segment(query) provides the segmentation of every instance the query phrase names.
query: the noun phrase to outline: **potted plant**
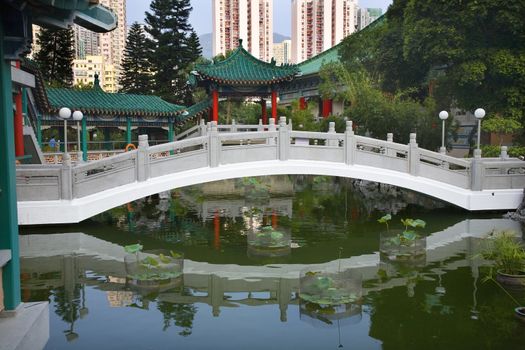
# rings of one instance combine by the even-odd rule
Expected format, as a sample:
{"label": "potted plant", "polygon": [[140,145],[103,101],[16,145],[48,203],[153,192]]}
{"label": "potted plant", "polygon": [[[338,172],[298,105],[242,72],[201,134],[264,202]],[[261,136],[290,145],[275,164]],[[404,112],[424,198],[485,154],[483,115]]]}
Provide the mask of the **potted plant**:
{"label": "potted plant", "polygon": [[388,257],[389,260],[407,260],[420,258],[426,254],[426,239],[416,230],[419,228],[425,228],[426,224],[425,221],[418,219],[410,219],[412,218],[401,219],[401,223],[405,226],[404,230],[390,230],[388,222],[393,218],[388,214],[379,219],[378,222],[386,225],[387,231],[381,234],[380,239],[380,253]]}
{"label": "potted plant", "polygon": [[520,242],[518,242],[514,232],[510,231],[504,231],[500,232],[492,233],[492,239],[488,240],[488,246],[481,253],[481,255],[484,259],[493,261],[493,267],[496,272],[496,280],[500,283],[517,286],[525,286],[525,250]]}
{"label": "potted plant", "polygon": [[135,244],[124,247],[127,254],[124,258],[126,266],[127,279],[130,284],[139,288],[156,289],[162,287],[167,287],[172,288],[178,284],[183,273],[183,255],[172,251],[166,252],[155,251],[147,252],[142,251],[143,246],[139,244]]}
{"label": "potted plant", "polygon": [[252,256],[275,257],[287,256],[291,251],[291,235],[286,232],[277,230],[270,226],[264,226],[258,230],[251,230],[248,234],[248,254]]}

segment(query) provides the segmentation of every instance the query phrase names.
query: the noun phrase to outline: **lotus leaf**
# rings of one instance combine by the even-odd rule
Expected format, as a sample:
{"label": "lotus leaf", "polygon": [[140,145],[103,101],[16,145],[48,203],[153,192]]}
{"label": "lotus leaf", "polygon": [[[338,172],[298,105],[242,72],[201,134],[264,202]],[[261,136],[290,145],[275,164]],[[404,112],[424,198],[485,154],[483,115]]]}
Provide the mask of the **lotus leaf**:
{"label": "lotus leaf", "polygon": [[172,261],[170,257],[163,255],[165,254],[160,253],[159,255],[159,259],[162,263],[167,264],[168,264]]}
{"label": "lotus leaf", "polygon": [[282,232],[277,231],[273,231],[272,233],[271,231],[271,239],[275,241],[282,240],[284,238],[284,234],[280,233]]}
{"label": "lotus leaf", "polygon": [[170,251],[171,256],[175,259],[179,259],[182,258],[182,254],[174,252],[175,251]]}
{"label": "lotus leaf", "polygon": [[379,219],[378,220],[379,223],[386,223],[391,220],[392,217],[391,214],[388,214],[384,216]]}
{"label": "lotus leaf", "polygon": [[157,267],[159,264],[159,262],[154,258],[150,256],[146,256],[142,261],[141,264],[146,266],[147,267]]}
{"label": "lotus leaf", "polygon": [[406,231],[402,233],[402,239],[406,240],[413,241],[419,237],[419,235],[414,231]]}
{"label": "lotus leaf", "polygon": [[143,249],[143,246],[141,244],[137,243],[138,244],[129,245],[125,246],[124,249],[127,253],[131,254],[139,252]]}

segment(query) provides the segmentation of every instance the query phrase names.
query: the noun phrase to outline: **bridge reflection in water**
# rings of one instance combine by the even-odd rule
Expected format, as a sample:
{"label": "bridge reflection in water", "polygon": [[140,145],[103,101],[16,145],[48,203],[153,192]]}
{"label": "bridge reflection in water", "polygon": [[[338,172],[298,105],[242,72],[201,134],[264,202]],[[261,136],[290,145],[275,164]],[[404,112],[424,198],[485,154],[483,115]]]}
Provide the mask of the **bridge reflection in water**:
{"label": "bridge reflection in water", "polygon": [[[363,283],[362,294],[405,285],[409,296],[414,286],[413,275],[398,274],[382,282],[378,277],[384,269],[395,269],[389,261],[382,258],[379,253],[368,254],[317,264],[275,264],[263,266],[242,266],[230,264],[212,264],[185,259],[181,287],[167,290],[143,290],[131,288],[126,282],[126,271],[124,261],[125,252],[122,246],[81,233],[45,235],[26,235],[20,237],[22,284],[24,298],[31,298],[30,293],[43,292],[58,288],[63,290],[66,301],[74,303],[73,299],[82,285],[93,286],[106,292],[108,303],[113,307],[140,306],[148,302],[147,295],[153,293],[159,302],[182,304],[204,303],[210,305],[214,316],[218,316],[223,308],[234,309],[240,305],[259,306],[279,304],[280,321],[286,322],[288,305],[296,305],[300,303],[298,295],[300,271],[334,271],[351,269],[360,273],[364,281],[373,281],[377,283]],[[483,261],[471,258],[479,252],[481,239],[489,235],[493,229],[513,229],[521,236],[520,224],[504,219],[473,219],[463,221],[427,237],[423,265],[442,262],[432,271],[441,276],[447,270],[470,266],[474,279],[479,275],[478,268]],[[88,300],[79,305],[80,317],[86,316]],[[349,313],[348,317],[355,321],[355,313]],[[417,265],[414,269],[417,275]]]}

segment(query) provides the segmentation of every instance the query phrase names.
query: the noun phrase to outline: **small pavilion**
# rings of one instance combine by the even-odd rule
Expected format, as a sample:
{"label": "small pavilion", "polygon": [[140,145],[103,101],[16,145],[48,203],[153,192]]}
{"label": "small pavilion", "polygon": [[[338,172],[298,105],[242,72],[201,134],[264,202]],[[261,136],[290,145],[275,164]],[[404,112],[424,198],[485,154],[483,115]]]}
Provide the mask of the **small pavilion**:
{"label": "small pavilion", "polygon": [[[133,143],[132,134],[132,129],[141,128],[142,132],[148,129],[167,130],[167,141],[172,142],[175,138],[175,126],[179,126],[208,112],[210,108],[208,101],[195,105],[190,108],[170,103],[157,96],[119,93],[108,93],[103,91],[99,84],[98,77],[95,73],[93,88],[82,90],[67,88],[54,88],[46,87],[40,72],[36,66],[30,61],[23,61],[21,68],[35,76],[35,87],[27,100],[30,107],[34,104],[35,108],[28,108],[28,118],[35,132],[38,143],[42,146],[42,128],[51,127],[59,129],[58,135],[63,135],[63,121],[57,117],[60,108],[65,107],[83,112],[84,117],[81,123],[81,149],[84,160],[87,160],[88,143],[90,138],[88,129],[96,127],[101,128],[104,134],[104,141],[106,145],[110,142],[110,130],[117,128],[125,131],[125,144]],[[70,125],[73,129],[76,125]]]}
{"label": "small pavilion", "polygon": [[273,119],[277,118],[277,98],[279,91],[301,73],[297,65],[289,64],[279,65],[273,60],[269,63],[258,59],[245,50],[242,44],[242,39],[239,39],[239,46],[223,61],[197,65],[191,73],[189,81],[192,86],[205,88],[212,101],[211,120],[218,122],[219,112],[219,97],[261,97],[261,116],[263,123],[267,124],[266,98],[271,97],[271,115]]}

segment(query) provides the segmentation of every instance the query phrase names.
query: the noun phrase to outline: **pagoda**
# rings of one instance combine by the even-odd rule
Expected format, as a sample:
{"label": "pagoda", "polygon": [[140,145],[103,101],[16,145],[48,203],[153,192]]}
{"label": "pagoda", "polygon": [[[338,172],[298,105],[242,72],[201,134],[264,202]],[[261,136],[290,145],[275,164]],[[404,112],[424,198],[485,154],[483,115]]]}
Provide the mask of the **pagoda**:
{"label": "pagoda", "polygon": [[266,109],[266,98],[271,97],[271,117],[275,120],[277,116],[277,95],[280,90],[301,74],[297,65],[289,64],[277,65],[274,59],[269,63],[258,59],[245,50],[242,44],[242,39],[239,39],[239,44],[229,57],[222,61],[196,65],[195,70],[191,72],[189,83],[194,87],[204,87],[212,101],[212,113],[210,120],[218,122],[219,97],[260,97],[263,123],[267,124]]}

